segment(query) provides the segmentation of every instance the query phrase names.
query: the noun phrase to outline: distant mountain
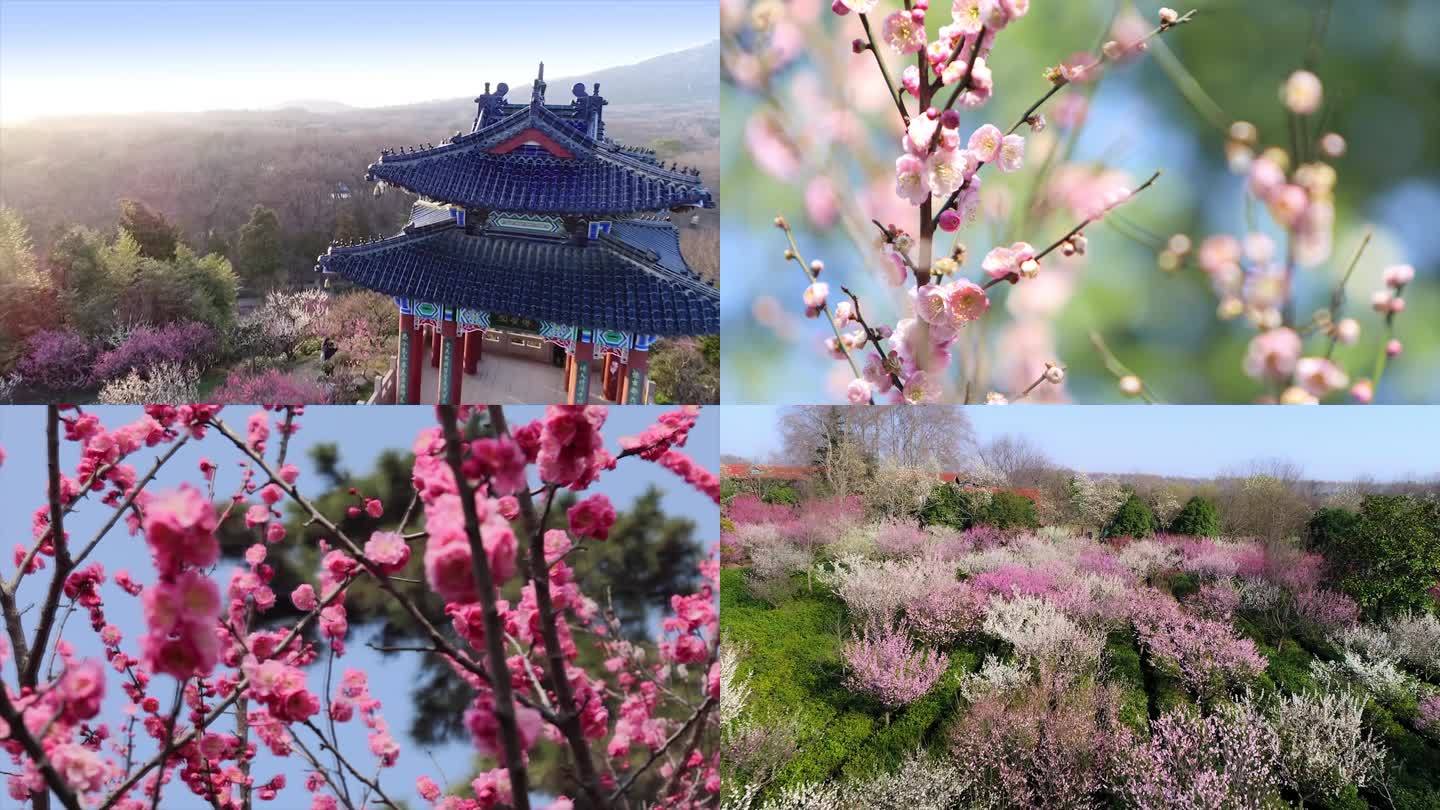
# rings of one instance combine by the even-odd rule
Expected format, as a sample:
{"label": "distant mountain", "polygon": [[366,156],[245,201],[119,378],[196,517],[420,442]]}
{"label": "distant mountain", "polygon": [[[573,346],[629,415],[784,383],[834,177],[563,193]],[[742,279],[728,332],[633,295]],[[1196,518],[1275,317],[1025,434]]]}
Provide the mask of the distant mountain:
{"label": "distant mountain", "polygon": [[[176,223],[192,246],[232,244],[255,203],[275,209],[293,246],[289,262],[306,271],[326,246],[342,215],[355,221],[362,234],[393,234],[409,213],[409,196],[394,190],[378,198],[363,174],[383,149],[440,142],[458,131],[469,132],[484,81],[510,83],[512,101],[528,98],[536,64],[514,64],[505,75],[481,77],[470,96],[385,108],[355,107],[323,100],[301,99],[272,109],[73,116],[2,127],[0,204],[20,211],[42,253],[70,225],[113,229],[121,197],[141,200]],[[601,93],[612,103],[604,110],[608,136],[624,143],[654,149],[663,160],[697,167],[713,191],[719,192],[719,115],[718,42],[580,76],[546,76],[550,101],[567,103],[574,82],[601,83]],[[704,211],[700,229],[684,231],[713,237],[717,211]],[[332,195],[339,182],[350,187],[353,197],[339,201]],[[718,265],[718,239],[713,242],[710,265]]]}
{"label": "distant mountain", "polygon": [[339,102],[320,99],[303,99],[283,102],[266,108],[272,110],[300,110],[320,114],[328,114],[346,112],[356,109],[355,107]]}
{"label": "distant mountain", "polygon": [[[601,95],[620,104],[677,104],[718,99],[719,85],[719,44],[717,40],[700,46],[659,56],[635,64],[605,69],[581,76],[547,78],[548,96],[556,102],[570,97],[570,88],[576,82],[584,82],[588,89],[596,82],[601,83]],[[526,81],[519,96],[527,97],[534,81]],[[518,94],[512,81],[511,100]]]}

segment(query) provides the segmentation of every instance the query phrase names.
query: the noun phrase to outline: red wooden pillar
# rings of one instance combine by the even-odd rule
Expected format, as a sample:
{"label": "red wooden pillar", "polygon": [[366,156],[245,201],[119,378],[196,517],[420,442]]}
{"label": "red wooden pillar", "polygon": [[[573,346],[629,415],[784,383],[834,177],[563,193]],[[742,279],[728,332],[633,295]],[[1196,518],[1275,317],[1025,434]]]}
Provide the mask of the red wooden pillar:
{"label": "red wooden pillar", "polygon": [[590,377],[590,362],[593,350],[592,344],[582,342],[577,339],[574,348],[574,353],[567,382],[567,403],[572,404],[588,404]]}
{"label": "red wooden pillar", "polygon": [[602,355],[604,363],[603,395],[605,399],[611,402],[623,402],[623,388],[625,381],[625,374],[623,366],[619,358],[618,354],[607,352]]}
{"label": "red wooden pillar", "polygon": [[401,404],[419,404],[421,366],[423,353],[423,334],[416,329],[413,314],[402,313],[400,317],[399,334],[399,349],[397,358],[396,389],[396,401]]}
{"label": "red wooden pillar", "polygon": [[465,333],[463,340],[464,370],[466,374],[474,375],[478,373],[478,366],[482,358],[483,332],[477,330]]}
{"label": "red wooden pillar", "polygon": [[460,404],[462,376],[462,367],[461,344],[457,334],[457,327],[455,321],[445,319],[442,323],[441,331],[437,341],[441,348],[438,380],[439,390],[438,401],[442,404]]}
{"label": "red wooden pillar", "polygon": [[648,373],[648,351],[632,349],[629,354],[625,384],[623,402],[627,404],[645,404],[645,390]]}
{"label": "red wooden pillar", "polygon": [[440,328],[435,326],[428,327],[430,335],[430,364],[432,368],[439,368],[440,364],[442,344],[442,339]]}

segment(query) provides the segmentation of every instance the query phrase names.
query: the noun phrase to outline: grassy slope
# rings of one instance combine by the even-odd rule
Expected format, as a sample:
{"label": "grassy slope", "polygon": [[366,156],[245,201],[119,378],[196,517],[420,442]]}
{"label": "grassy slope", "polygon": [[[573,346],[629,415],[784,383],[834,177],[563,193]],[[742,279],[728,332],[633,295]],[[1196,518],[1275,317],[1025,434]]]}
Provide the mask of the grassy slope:
{"label": "grassy slope", "polygon": [[744,587],[742,570],[728,568],[721,573],[721,624],[726,643],[744,648],[743,669],[752,673],[750,711],[755,722],[784,719],[794,723],[799,733],[799,752],[778,774],[777,785],[821,781],[837,776],[854,777],[895,766],[904,755],[920,746],[943,744],[939,731],[944,720],[953,714],[958,692],[957,675],[978,667],[979,656],[970,650],[953,651],[949,670],[930,694],[886,719],[883,708],[844,687],[840,647],[847,622],[844,604],[818,587],[813,593],[799,592],[795,598],[776,608],[750,597]]}
{"label": "grassy slope", "polygon": [[[779,772],[775,786],[859,776],[896,767],[906,754],[918,747],[943,749],[947,730],[961,708],[956,676],[977,669],[987,649],[979,645],[950,649],[951,669],[929,695],[886,720],[881,707],[845,689],[839,648],[848,623],[844,604],[819,586],[775,608],[748,596],[742,569],[725,569],[721,576],[721,626],[727,642],[745,648],[742,670],[752,672],[750,710],[755,721],[789,719],[799,731],[797,755]],[[1440,749],[1414,731],[1414,706],[1383,706],[1372,702],[1366,713],[1368,726],[1384,741],[1393,767],[1390,790],[1395,807],[1404,810],[1440,810]],[[1105,652],[1105,679],[1121,688],[1121,720],[1143,732],[1148,719],[1194,702],[1174,677],[1152,666],[1127,629],[1110,633]],[[1236,629],[1253,639],[1270,664],[1256,687],[1263,691],[1301,692],[1315,688],[1309,662],[1334,658],[1335,651],[1322,643],[1271,637],[1252,623],[1240,618]],[[1364,797],[1347,797],[1328,805],[1335,809],[1390,804],[1383,796],[1368,790]]]}

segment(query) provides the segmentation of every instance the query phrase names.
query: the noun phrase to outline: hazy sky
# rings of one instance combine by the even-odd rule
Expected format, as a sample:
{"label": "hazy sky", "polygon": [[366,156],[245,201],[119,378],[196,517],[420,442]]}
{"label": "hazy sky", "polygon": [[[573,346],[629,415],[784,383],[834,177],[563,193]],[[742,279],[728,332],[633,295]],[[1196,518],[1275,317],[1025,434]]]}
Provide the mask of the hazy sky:
{"label": "hazy sky", "polygon": [[547,77],[559,78],[638,61],[708,42],[719,36],[716,0],[533,0],[497,2],[482,0],[168,0],[0,0],[0,121],[11,123],[49,115],[264,108],[295,100],[331,100],[355,106],[382,106],[478,94],[486,81],[523,85],[533,79],[537,62],[545,60]]}
{"label": "hazy sky", "polygon": [[[982,442],[1006,434],[1022,434],[1040,445],[1058,464],[1090,472],[1139,472],[1204,477],[1257,459],[1284,458],[1300,464],[1311,478],[1342,481],[1364,475],[1385,479],[1440,476],[1440,408],[1392,406],[1373,408],[1358,406],[1290,407],[1239,406],[972,406],[966,410]],[[722,453],[762,459],[780,443],[777,425],[782,408],[728,405],[721,409]]]}

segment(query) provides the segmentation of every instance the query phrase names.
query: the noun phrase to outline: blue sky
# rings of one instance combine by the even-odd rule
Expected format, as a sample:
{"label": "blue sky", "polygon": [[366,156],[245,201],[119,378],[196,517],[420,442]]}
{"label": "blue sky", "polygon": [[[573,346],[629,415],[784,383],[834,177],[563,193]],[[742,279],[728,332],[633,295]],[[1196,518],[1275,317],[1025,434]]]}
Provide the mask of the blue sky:
{"label": "blue sky", "polygon": [[[1440,407],[1393,407],[1136,406],[973,406],[966,409],[981,442],[1006,434],[1024,435],[1038,444],[1059,464],[1089,472],[1142,472],[1187,476],[1207,476],[1257,459],[1284,458],[1300,464],[1310,478],[1344,480],[1367,475],[1381,480],[1440,476]],[[779,444],[778,421],[783,407],[726,405],[721,411],[722,453],[762,459]]]}
{"label": "blue sky", "polygon": [[546,61],[547,77],[558,78],[637,61],[711,41],[719,35],[716,0],[563,0],[491,2],[480,0],[244,0],[168,0],[0,0],[0,120],[11,122],[46,115],[261,108],[295,100],[330,100],[357,106],[382,106],[477,94],[485,81],[528,84],[538,61]]}
{"label": "blue sky", "polygon": [[[340,443],[342,466],[359,475],[368,472],[383,449],[408,449],[419,430],[435,424],[433,408],[367,408],[341,406],[307,409],[288,457],[301,468],[300,487],[320,486],[306,450],[321,441]],[[0,547],[8,560],[10,548],[30,538],[30,517],[44,501],[44,407],[0,407],[0,445],[8,455],[0,473]],[[385,658],[365,647],[366,632],[352,630],[346,654],[336,666],[361,668],[370,674],[372,691],[384,704],[382,712],[404,750],[396,767],[383,772],[383,785],[390,796],[423,806],[414,792],[415,778],[424,773],[441,782],[435,764],[404,735],[413,717],[408,693],[419,671],[418,662],[408,654]],[[661,505],[667,514],[689,518],[697,524],[696,539],[709,543],[718,538],[719,507],[660,466],[632,458],[590,490],[607,494],[622,511],[652,483],[663,491]],[[222,497],[238,485],[237,452],[227,441],[213,434],[201,442],[188,442],[160,474],[152,487],[172,488],[183,481],[198,482],[197,464],[202,456],[218,463],[217,493]],[[149,583],[155,578],[142,540],[126,534],[123,524],[113,529],[90,558],[103,564],[108,574],[127,567],[138,582]],[[261,782],[278,772],[286,773],[288,786],[273,807],[308,807],[299,755],[280,762],[265,752],[256,773]],[[138,600],[124,595],[111,581],[102,589],[108,620],[125,630],[124,649],[131,650],[142,623]],[[617,438],[641,432],[665,408],[632,406],[611,409],[603,432],[612,451],[618,451]],[[714,409],[704,411],[684,450],[710,469],[718,469],[719,419]],[[90,500],[66,519],[67,532],[86,543],[107,517],[110,510]],[[447,777],[459,781],[469,773],[473,749],[461,743],[429,750]],[[82,657],[100,654],[101,648],[80,612],[64,635]],[[356,764],[374,762],[358,719],[341,747]],[[182,787],[165,793],[166,808],[203,810],[209,807]],[[108,427],[117,427],[139,416],[139,407],[93,408]],[[18,598],[22,605],[42,598],[48,571],[23,583]],[[126,700],[112,676],[103,717],[119,717]],[[540,416],[543,407],[506,407],[512,426]],[[231,407],[221,415],[240,434],[252,408]],[[62,442],[62,464],[71,471],[79,455],[74,444]],[[164,675],[155,693],[168,708],[173,684]],[[142,450],[134,464],[141,473],[148,470],[155,453]],[[310,674],[311,689],[323,689],[322,669]],[[217,582],[228,582],[230,565],[216,573]],[[0,564],[0,575],[12,576],[13,562]],[[13,668],[7,665],[3,678],[13,684]]]}

